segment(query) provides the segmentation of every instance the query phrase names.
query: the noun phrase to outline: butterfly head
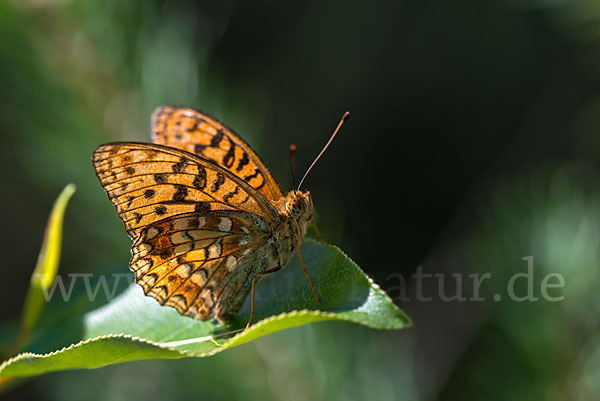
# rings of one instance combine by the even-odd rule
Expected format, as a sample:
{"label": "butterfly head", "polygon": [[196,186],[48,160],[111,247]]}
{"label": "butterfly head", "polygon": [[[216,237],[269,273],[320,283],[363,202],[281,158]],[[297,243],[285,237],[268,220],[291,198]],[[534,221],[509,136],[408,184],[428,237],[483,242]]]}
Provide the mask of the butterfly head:
{"label": "butterfly head", "polygon": [[286,197],[284,205],[285,212],[291,217],[299,218],[303,218],[308,221],[312,216],[313,205],[311,196],[309,191],[304,192],[296,190],[292,190]]}

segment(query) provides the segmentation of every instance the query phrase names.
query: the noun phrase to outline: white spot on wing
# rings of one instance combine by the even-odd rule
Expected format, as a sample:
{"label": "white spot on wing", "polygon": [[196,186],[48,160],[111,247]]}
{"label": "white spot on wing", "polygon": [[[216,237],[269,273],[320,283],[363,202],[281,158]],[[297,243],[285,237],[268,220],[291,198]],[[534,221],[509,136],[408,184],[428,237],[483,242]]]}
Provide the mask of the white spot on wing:
{"label": "white spot on wing", "polygon": [[232,226],[232,222],[229,218],[225,217],[221,217],[220,220],[219,226],[218,227],[220,231],[224,232],[228,232],[231,230]]}
{"label": "white spot on wing", "polygon": [[200,269],[192,274],[190,278],[190,281],[195,284],[200,286],[203,285],[206,280],[206,274],[204,270]]}
{"label": "white spot on wing", "polygon": [[188,277],[189,277],[191,269],[190,264],[183,264],[176,269],[176,273],[180,278],[184,279]]}
{"label": "white spot on wing", "polygon": [[138,270],[142,273],[149,268],[151,264],[149,260],[143,259],[139,259],[135,264]]}
{"label": "white spot on wing", "polygon": [[226,266],[227,268],[230,272],[234,270],[237,266],[237,260],[235,256],[231,255],[227,258],[226,262]]}
{"label": "white spot on wing", "polygon": [[208,307],[208,308],[212,308],[214,304],[214,302],[209,293],[205,293],[207,294],[202,294],[201,298],[203,299],[204,303],[204,305]]}
{"label": "white spot on wing", "polygon": [[213,259],[219,257],[221,254],[221,244],[217,242],[209,247],[208,250],[208,254],[210,259]]}
{"label": "white spot on wing", "polygon": [[142,257],[148,254],[152,249],[151,245],[144,243],[140,243],[136,248],[137,256]]}
{"label": "white spot on wing", "polygon": [[147,239],[151,239],[158,235],[159,231],[158,229],[152,227],[147,230],[145,238]]}
{"label": "white spot on wing", "polygon": [[189,227],[189,225],[187,219],[183,218],[182,218],[175,220],[175,222],[173,224],[173,228],[176,230],[182,230]]}

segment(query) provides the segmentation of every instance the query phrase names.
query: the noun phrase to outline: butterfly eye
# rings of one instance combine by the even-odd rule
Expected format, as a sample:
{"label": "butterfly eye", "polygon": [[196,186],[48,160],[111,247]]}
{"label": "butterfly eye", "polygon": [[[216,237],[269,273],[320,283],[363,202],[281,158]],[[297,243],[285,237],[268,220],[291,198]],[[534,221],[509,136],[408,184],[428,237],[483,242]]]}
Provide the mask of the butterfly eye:
{"label": "butterfly eye", "polygon": [[303,201],[297,198],[291,198],[286,204],[286,208],[288,212],[291,216],[296,216],[296,217],[301,215],[304,214],[305,210],[305,205]]}

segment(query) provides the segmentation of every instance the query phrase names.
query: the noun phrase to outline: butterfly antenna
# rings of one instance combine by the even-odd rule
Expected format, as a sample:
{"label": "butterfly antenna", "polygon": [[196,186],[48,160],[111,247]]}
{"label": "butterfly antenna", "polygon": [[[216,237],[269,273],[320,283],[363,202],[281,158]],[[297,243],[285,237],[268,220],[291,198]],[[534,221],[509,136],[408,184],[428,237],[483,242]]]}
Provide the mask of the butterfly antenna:
{"label": "butterfly antenna", "polygon": [[331,136],[329,140],[322,150],[310,166],[306,172],[301,180],[299,186],[298,184],[297,190],[300,190],[300,188],[303,182],[308,174],[316,163],[320,158],[331,143],[343,124],[349,117],[350,116],[350,112],[346,111],[342,117],[335,130]]}
{"label": "butterfly antenna", "polygon": [[295,162],[294,158],[297,148],[295,144],[291,144],[289,147],[290,157],[290,164],[292,179],[292,183],[294,188],[296,187],[295,170]]}

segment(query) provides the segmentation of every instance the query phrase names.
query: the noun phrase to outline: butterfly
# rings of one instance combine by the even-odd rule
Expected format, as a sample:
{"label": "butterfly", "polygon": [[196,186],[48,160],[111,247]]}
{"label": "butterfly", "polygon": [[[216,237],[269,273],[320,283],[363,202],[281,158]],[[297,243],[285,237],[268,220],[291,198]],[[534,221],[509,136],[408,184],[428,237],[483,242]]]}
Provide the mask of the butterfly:
{"label": "butterfly", "polygon": [[[145,294],[154,298],[161,304],[172,307],[180,314],[202,320],[215,318],[222,323],[229,322],[242,306],[250,291],[252,292],[251,313],[246,329],[250,326],[254,313],[254,296],[257,279],[284,267],[296,251],[300,259],[302,268],[318,301],[320,296],[306,271],[299,248],[306,232],[307,223],[311,221],[320,237],[312,219],[313,205],[310,192],[299,191],[300,186],[285,195],[261,159],[240,136],[213,117],[189,107],[161,106],[152,115],[152,143],[119,142],[100,145],[93,154],[93,164],[98,178],[133,241],[132,256],[129,265]],[[323,153],[350,113],[346,113],[329,141],[307,172]]]}

